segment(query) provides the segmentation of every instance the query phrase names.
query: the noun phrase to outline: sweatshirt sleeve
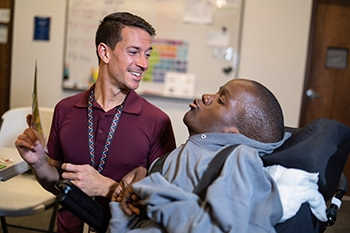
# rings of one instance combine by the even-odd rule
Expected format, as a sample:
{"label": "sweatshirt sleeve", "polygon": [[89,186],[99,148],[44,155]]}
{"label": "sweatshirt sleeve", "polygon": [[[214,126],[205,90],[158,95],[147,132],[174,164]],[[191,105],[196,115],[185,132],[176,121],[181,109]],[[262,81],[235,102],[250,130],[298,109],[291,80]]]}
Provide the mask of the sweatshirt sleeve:
{"label": "sweatshirt sleeve", "polygon": [[271,177],[265,172],[260,158],[257,152],[253,149],[243,146],[239,146],[228,158],[220,175],[208,189],[206,198],[202,203],[199,199],[197,195],[187,192],[165,180],[159,173],[155,173],[140,182],[133,184],[134,191],[144,200],[143,204],[146,206],[148,218],[161,225],[169,232],[190,232],[194,233],[211,232],[258,232],[275,232],[274,226],[282,216],[282,209],[277,189]]}

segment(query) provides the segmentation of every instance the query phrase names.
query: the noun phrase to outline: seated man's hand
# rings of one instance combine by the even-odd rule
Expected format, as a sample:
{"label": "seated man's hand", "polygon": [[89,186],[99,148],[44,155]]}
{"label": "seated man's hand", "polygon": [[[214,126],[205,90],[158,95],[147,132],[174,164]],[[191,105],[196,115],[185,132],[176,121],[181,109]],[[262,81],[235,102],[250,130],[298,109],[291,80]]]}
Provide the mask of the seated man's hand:
{"label": "seated man's hand", "polygon": [[125,188],[123,198],[122,196],[121,204],[122,208],[126,214],[130,216],[134,213],[138,215],[142,212],[141,211],[142,203],[141,205],[142,200],[135,194],[133,189],[131,185],[130,185]]}
{"label": "seated man's hand", "polygon": [[113,195],[111,200],[120,202],[122,199],[123,194],[124,196],[124,190],[132,183],[139,181],[145,177],[146,177],[147,173],[147,169],[143,167],[139,166],[141,167],[136,168],[131,171],[126,175],[123,178],[119,183],[114,191]]}

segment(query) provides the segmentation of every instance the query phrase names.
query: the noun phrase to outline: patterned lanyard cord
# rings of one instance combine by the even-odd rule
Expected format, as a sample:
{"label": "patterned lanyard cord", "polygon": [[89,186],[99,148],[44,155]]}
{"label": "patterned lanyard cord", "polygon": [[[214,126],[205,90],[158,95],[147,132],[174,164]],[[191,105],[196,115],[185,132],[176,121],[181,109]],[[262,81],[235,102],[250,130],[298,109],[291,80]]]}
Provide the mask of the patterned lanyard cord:
{"label": "patterned lanyard cord", "polygon": [[[102,173],[107,157],[110,146],[111,143],[118,124],[125,102],[125,99],[122,104],[118,106],[112,122],[110,128],[102,154],[100,160],[99,165],[97,169],[99,173]],[[89,144],[90,158],[91,164],[94,168],[95,166],[95,156],[94,145],[93,114],[93,110],[92,106],[94,101],[94,88],[90,91],[90,95],[88,101],[88,136]]]}

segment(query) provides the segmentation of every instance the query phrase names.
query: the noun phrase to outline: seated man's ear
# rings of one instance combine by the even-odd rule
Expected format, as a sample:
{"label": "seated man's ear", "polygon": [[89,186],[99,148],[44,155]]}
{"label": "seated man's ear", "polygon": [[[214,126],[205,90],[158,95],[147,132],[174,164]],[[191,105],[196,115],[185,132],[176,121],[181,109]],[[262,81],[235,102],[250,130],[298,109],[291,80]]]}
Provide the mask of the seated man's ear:
{"label": "seated man's ear", "polygon": [[228,127],[225,131],[225,133],[233,133],[240,134],[240,131],[238,130],[239,129],[233,126],[230,127]]}

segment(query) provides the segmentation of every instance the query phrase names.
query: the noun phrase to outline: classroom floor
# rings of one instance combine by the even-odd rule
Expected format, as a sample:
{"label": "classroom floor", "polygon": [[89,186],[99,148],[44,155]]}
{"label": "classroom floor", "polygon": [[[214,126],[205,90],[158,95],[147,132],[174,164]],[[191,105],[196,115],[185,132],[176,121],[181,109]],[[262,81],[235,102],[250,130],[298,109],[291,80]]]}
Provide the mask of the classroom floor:
{"label": "classroom floor", "polygon": [[[12,224],[16,225],[27,226],[34,228],[38,228],[44,230],[48,229],[49,225],[50,217],[51,217],[52,209],[51,209],[41,213],[33,216],[19,217],[7,217],[6,219],[8,224]],[[337,220],[334,226],[329,227],[324,233],[350,233],[350,221],[349,223],[350,215],[350,197],[346,196],[339,211],[338,210]],[[9,233],[32,233],[37,231],[26,230],[10,227],[8,227]],[[1,227],[0,233],[4,233],[3,232]]]}

